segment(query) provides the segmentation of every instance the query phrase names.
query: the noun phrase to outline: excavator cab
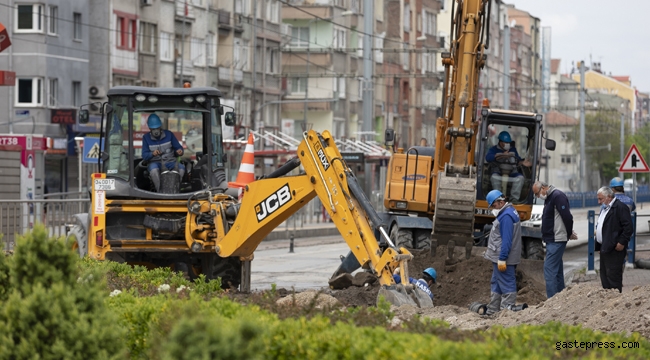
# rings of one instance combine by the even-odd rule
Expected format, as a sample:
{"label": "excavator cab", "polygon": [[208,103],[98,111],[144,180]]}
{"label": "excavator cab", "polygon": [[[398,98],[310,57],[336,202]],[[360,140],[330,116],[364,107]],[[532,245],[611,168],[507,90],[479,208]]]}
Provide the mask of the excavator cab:
{"label": "excavator cab", "polygon": [[[107,198],[171,199],[186,199],[194,192],[220,185],[225,180],[222,117],[224,110],[220,102],[221,92],[214,88],[152,88],[132,86],[118,86],[109,90],[107,112],[102,128],[102,151],[98,170],[115,184],[115,190],[107,192]],[[172,133],[172,145],[182,147],[183,155],[177,157],[176,148],[169,147],[166,151],[170,153],[158,164],[152,164],[153,160],[143,158],[144,137],[149,133],[148,119],[155,115],[162,121],[162,129]],[[156,189],[150,177],[150,171],[157,166],[164,174],[170,170],[182,175],[171,188],[163,186]],[[229,112],[227,118],[231,119],[235,116]]]}
{"label": "excavator cab", "polygon": [[477,168],[477,202],[484,201],[488,192],[495,189],[502,191],[513,205],[525,205],[521,208],[524,212],[528,211],[534,200],[532,189],[540,159],[542,134],[541,114],[483,108],[477,147],[478,154],[476,158]]}

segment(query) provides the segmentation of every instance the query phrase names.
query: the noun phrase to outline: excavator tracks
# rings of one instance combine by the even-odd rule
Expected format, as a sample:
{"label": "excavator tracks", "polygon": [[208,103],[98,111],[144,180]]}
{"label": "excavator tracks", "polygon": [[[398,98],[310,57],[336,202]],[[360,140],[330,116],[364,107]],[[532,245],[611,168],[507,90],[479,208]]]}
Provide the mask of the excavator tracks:
{"label": "excavator tracks", "polygon": [[436,209],[433,219],[433,231],[432,238],[436,245],[445,245],[452,240],[457,245],[464,245],[468,242],[473,242],[474,212],[476,201],[476,176],[462,177],[459,175],[448,175],[441,171],[438,175],[436,198]]}

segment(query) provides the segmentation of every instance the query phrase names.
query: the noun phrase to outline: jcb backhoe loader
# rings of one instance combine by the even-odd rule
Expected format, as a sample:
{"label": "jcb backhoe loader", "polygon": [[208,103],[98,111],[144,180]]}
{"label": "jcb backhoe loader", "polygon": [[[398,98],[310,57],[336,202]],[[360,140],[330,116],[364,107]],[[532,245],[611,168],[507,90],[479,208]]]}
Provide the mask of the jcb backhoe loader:
{"label": "jcb backhoe loader", "polygon": [[[399,149],[392,155],[389,165],[384,200],[387,212],[380,214],[395,244],[409,248],[423,248],[446,244],[466,246],[468,257],[473,245],[485,245],[487,226],[495,219],[489,212],[485,197],[491,189],[500,189],[515,207],[522,221],[530,218],[534,196],[531,190],[540,162],[542,135],[542,115],[536,113],[490,109],[487,100],[477,116],[477,99],[479,72],[486,64],[489,39],[490,1],[486,0],[452,1],[452,28],[449,52],[441,54],[446,76],[443,84],[442,117],[437,119],[435,147],[413,146],[407,150]],[[524,228],[524,255],[532,259],[543,256],[541,238]],[[499,144],[499,135],[504,132],[510,136],[501,136],[507,140],[508,147],[519,150],[507,161],[496,161],[488,156],[489,150]],[[394,133],[389,128],[386,133],[388,146],[393,141]],[[546,139],[546,149],[554,151],[555,141]]]}
{"label": "jcb backhoe loader", "polygon": [[[190,276],[204,273],[208,279],[221,278],[224,285],[245,290],[250,290],[250,265],[255,250],[265,236],[313,198],[318,196],[357,260],[365,270],[377,275],[382,286],[379,294],[394,304],[416,304],[420,306],[433,306],[429,297],[411,285],[395,285],[393,271],[399,266],[403,284],[408,284],[407,261],[413,257],[406,249],[394,247],[387,235],[378,217],[341,155],[328,131],[321,133],[312,130],[304,133],[295,158],[264,178],[256,180],[245,187],[242,202],[238,201],[236,189],[228,188],[224,166],[221,93],[215,88],[155,88],[120,86],[108,90],[108,102],[104,105],[107,121],[102,125],[101,156],[98,160],[98,170],[92,176],[90,213],[77,215],[78,223],[70,232],[69,240],[82,256],[155,266],[173,266],[188,272]],[[161,120],[164,128],[175,134],[181,142],[195,144],[193,149],[187,148],[181,162],[187,170],[177,190],[166,193],[156,192],[148,175],[149,164],[143,163],[138,141],[146,131],[146,118],[155,113]],[[228,111],[225,115],[225,126],[234,125],[234,113]],[[285,175],[302,165],[305,174],[293,176]],[[375,230],[385,237],[382,248],[374,235]],[[88,111],[81,109],[80,122],[87,121]]]}

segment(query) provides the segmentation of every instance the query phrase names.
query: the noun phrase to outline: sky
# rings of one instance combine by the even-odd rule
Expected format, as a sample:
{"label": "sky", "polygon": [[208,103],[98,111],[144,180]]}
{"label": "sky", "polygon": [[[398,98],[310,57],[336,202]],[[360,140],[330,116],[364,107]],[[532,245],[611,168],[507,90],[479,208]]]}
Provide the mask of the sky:
{"label": "sky", "polygon": [[540,19],[542,27],[551,27],[551,58],[562,58],[560,72],[569,73],[572,61],[584,60],[587,67],[592,62],[600,62],[602,71],[613,75],[630,76],[632,85],[642,92],[650,92],[650,28],[647,24],[650,11],[650,0],[503,0],[508,4],[513,4],[517,8],[523,10]]}

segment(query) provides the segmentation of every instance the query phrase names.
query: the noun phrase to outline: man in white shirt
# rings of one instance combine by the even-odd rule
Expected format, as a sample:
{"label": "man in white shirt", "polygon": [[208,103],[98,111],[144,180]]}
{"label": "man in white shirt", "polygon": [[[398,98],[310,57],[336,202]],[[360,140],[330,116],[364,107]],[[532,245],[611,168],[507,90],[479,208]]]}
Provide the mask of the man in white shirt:
{"label": "man in white shirt", "polygon": [[611,188],[607,187],[601,187],[597,193],[598,203],[604,206],[600,213],[596,230],[596,239],[595,250],[600,252],[600,275],[603,288],[608,289],[614,288],[622,292],[622,282],[623,268],[627,247],[633,232],[632,222],[629,208],[623,203],[617,200]]}

